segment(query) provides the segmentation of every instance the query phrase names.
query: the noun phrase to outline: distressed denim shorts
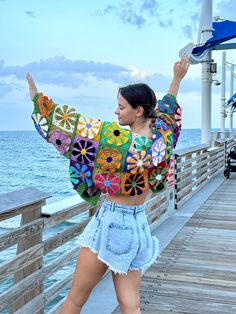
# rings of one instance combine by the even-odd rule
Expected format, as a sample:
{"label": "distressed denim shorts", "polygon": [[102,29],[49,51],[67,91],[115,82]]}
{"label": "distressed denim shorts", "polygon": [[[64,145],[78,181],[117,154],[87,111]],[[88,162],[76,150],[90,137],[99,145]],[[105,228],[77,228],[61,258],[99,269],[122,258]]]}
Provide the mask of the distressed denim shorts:
{"label": "distressed denim shorts", "polygon": [[93,252],[97,254],[98,258],[108,266],[110,270],[116,273],[127,275],[128,270],[141,270],[143,274],[155,261],[159,254],[159,243],[157,238],[152,236],[150,230],[143,205],[130,206],[118,204],[104,200],[76,242],[82,247],[90,248]]}

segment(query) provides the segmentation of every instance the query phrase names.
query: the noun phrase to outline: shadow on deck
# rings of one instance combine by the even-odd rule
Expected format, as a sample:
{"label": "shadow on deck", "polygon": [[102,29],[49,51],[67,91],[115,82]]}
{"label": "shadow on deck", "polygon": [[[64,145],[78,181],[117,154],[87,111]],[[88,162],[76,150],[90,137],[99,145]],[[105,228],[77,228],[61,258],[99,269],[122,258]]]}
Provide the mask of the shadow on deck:
{"label": "shadow on deck", "polygon": [[[232,175],[230,179],[225,180],[215,191],[199,208],[191,218],[190,214],[181,215],[189,219],[161,254],[158,260],[145,274],[142,278],[141,289],[141,307],[142,311],[148,314],[171,313],[197,313],[201,314],[214,313],[236,313],[236,175]],[[121,313],[117,308],[113,313]],[[191,199],[187,204],[191,206]]]}

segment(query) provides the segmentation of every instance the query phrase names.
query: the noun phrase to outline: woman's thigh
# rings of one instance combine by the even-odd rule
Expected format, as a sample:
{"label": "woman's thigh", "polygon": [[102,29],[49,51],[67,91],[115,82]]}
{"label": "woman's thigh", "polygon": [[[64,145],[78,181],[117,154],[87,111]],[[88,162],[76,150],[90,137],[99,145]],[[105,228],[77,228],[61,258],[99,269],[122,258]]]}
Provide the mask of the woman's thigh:
{"label": "woman's thigh", "polygon": [[132,270],[128,270],[127,275],[116,274],[112,273],[113,280],[116,292],[117,298],[120,304],[121,305],[134,307],[139,306],[140,299],[139,294],[140,285],[141,281],[141,271]]}
{"label": "woman's thigh", "polygon": [[93,253],[89,248],[82,247],[79,252],[79,253],[75,270],[72,284],[71,293],[75,292],[77,296],[79,291],[83,294],[90,293],[95,286],[101,279],[106,271],[108,267],[102,262],[97,258],[97,254]]}

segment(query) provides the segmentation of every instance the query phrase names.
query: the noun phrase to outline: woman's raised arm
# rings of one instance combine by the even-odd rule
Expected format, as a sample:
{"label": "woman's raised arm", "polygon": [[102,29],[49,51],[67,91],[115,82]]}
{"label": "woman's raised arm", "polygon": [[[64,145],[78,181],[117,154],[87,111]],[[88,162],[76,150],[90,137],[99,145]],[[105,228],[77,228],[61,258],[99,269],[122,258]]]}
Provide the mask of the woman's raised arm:
{"label": "woman's raised arm", "polygon": [[168,91],[167,94],[171,94],[177,97],[178,92],[180,84],[180,83],[186,74],[188,70],[189,66],[189,57],[185,55],[179,60],[180,61],[175,62],[173,69],[174,75],[173,79],[171,83]]}

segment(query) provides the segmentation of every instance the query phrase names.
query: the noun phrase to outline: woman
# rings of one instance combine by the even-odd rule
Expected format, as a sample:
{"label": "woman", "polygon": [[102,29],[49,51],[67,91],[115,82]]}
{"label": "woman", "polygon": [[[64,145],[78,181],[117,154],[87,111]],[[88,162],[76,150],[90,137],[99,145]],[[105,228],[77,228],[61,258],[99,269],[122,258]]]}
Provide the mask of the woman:
{"label": "woman", "polygon": [[129,126],[130,130],[120,127],[114,122],[105,122],[84,117],[76,112],[75,109],[57,105],[41,93],[37,93],[37,89],[30,74],[27,74],[31,98],[35,105],[32,117],[36,128],[40,135],[55,146],[61,154],[70,160],[70,176],[73,187],[83,199],[96,206],[101,193],[108,194],[107,198],[96,212],[79,238],[80,249],[71,289],[66,300],[61,309],[60,313],[79,314],[82,308],[96,284],[101,280],[108,267],[112,271],[112,275],[117,297],[122,314],[140,314],[139,290],[141,275],[156,259],[158,255],[158,239],[151,235],[144,209],[144,203],[149,191],[156,193],[164,189],[167,183],[168,168],[172,150],[176,143],[181,126],[181,110],[176,101],[179,86],[189,67],[189,58],[184,56],[174,64],[174,77],[167,94],[156,106],[156,98],[152,89],[145,84],[134,84],[119,89],[118,96],[118,105],[115,112],[121,126]]}

